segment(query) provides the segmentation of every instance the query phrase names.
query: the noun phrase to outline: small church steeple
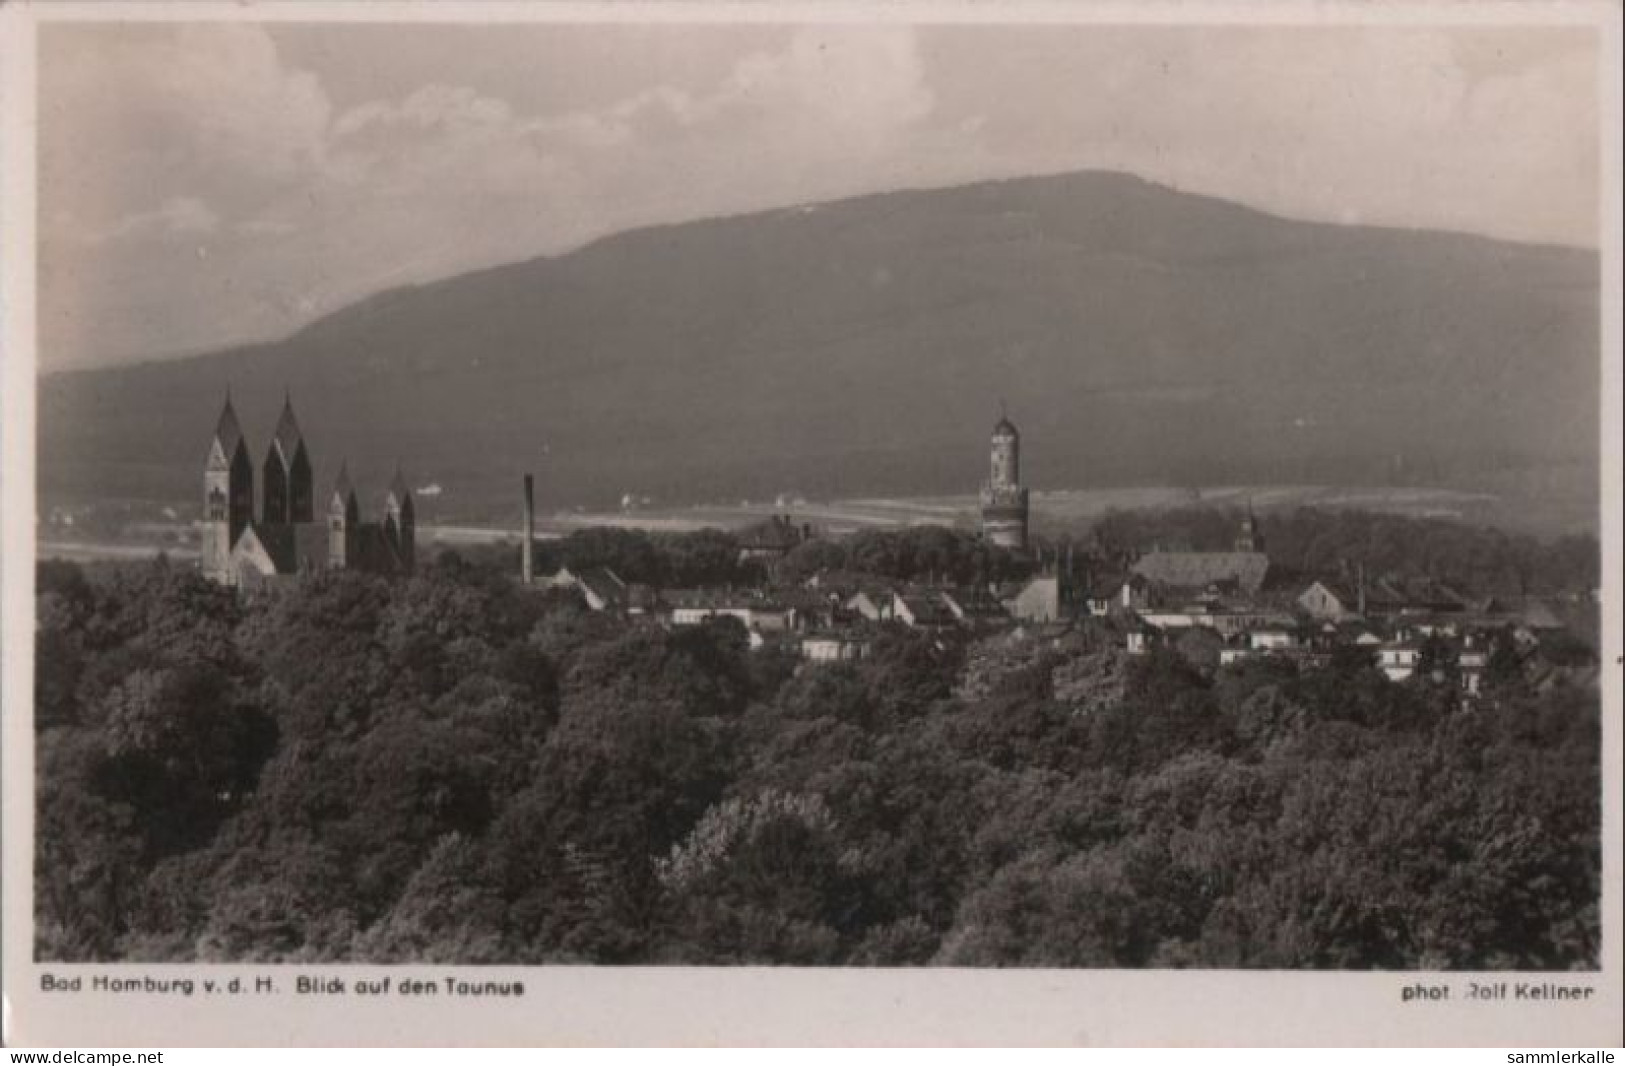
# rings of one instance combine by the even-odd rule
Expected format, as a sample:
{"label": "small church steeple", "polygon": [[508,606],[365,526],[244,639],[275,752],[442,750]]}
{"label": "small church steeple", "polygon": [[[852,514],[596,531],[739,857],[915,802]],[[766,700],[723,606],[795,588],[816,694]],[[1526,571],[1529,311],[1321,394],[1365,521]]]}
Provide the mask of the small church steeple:
{"label": "small church steeple", "polygon": [[201,565],[205,576],[225,584],[233,583],[230,564],[232,548],[241,534],[253,521],[253,467],[247,442],[232,403],[228,388],[205,463],[204,478],[204,524],[201,548]]}
{"label": "small church steeple", "polygon": [[386,535],[392,546],[402,569],[411,573],[415,564],[415,507],[411,493],[398,462],[386,496],[384,526]]}
{"label": "small church steeple", "polygon": [[328,564],[330,568],[343,569],[352,567],[356,564],[360,530],[359,503],[348,474],[347,462],[343,462],[330,497],[328,507]]}

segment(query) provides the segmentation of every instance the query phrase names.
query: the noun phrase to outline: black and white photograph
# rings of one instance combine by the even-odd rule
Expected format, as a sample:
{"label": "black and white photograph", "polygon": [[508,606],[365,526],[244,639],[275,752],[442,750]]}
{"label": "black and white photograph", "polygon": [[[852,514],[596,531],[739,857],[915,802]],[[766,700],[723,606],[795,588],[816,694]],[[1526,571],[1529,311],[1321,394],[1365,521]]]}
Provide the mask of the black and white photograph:
{"label": "black and white photograph", "polygon": [[242,13],[34,17],[30,230],[31,312],[31,467],[9,465],[8,594],[26,578],[30,632],[6,631],[7,666],[31,673],[24,707],[7,688],[7,760],[32,764],[25,839],[25,943],[7,945],[35,967],[236,965],[287,976],[332,966],[430,967],[495,1000],[536,967],[1385,973],[1471,996],[1454,974],[1517,975],[1514,998],[1598,1015],[1608,948],[1605,864],[1617,864],[1618,683],[1617,440],[1604,383],[1617,383],[1617,281],[1608,4],[1547,18],[1311,18],[1315,5],[1271,5],[1271,19],[1088,19],[1089,5],[1027,7],[1026,19],[902,4],[871,18],[789,5],[535,8],[503,18],[315,16],[276,3]]}

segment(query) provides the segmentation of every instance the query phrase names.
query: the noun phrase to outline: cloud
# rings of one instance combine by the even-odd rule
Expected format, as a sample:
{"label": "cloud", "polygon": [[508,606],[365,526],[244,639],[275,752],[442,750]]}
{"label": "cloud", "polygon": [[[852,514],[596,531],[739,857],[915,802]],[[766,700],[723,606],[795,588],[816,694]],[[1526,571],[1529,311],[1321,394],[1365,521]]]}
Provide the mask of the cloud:
{"label": "cloud", "polygon": [[129,206],[126,197],[156,196],[181,176],[195,187],[222,186],[251,197],[279,182],[304,180],[321,161],[331,108],[317,80],[311,73],[284,68],[265,29],[251,24],[187,24],[55,25],[43,29],[41,166],[52,178],[54,199],[69,201],[80,215]]}
{"label": "cloud", "polygon": [[[1302,217],[1438,226],[1541,239],[1584,239],[1595,225],[1594,58],[1581,35],[1415,31],[819,26],[673,30],[662,36],[620,26],[499,28],[507,58],[497,73],[481,63],[480,30],[459,30],[459,49],[426,51],[421,35],[398,57],[393,46],[407,31],[384,26],[294,34],[238,24],[47,25],[42,32],[42,317],[47,365],[173,351],[285,333],[310,317],[385,287],[562,249],[631,226],[804,203],[890,188],[1091,167],[1130,170],[1159,181]],[[512,39],[526,35],[548,68],[540,75]],[[614,61],[624,40],[643,68],[634,76]]]}
{"label": "cloud", "polygon": [[[739,147],[761,157],[818,166],[895,147],[898,135],[927,116],[933,102],[909,27],[883,29],[809,29],[796,32],[781,49],[752,52],[738,60],[718,88],[701,94],[671,85],[657,85],[597,107],[556,114],[522,114],[508,102],[463,86],[433,83],[397,100],[374,100],[350,108],[333,123],[328,153],[339,172],[355,180],[394,180],[443,174],[450,162],[503,190],[516,180],[563,180],[567,175],[591,176],[626,164],[628,155],[648,161],[658,154],[673,155],[676,169],[705,169],[705,154],[717,179],[736,167]],[[641,179],[672,168],[655,166],[638,173]],[[735,141],[733,152],[719,142]]]}
{"label": "cloud", "polygon": [[[939,83],[943,114],[978,123],[974,140],[991,168],[1109,167],[1293,216],[1459,229],[1525,240],[1595,241],[1596,119],[1594,46],[1584,31],[1446,31],[1423,29],[1131,29],[1058,27],[1042,35],[955,27],[936,34],[927,57],[934,69],[953,69],[959,76]],[[1088,75],[1057,82],[1056,71],[1086,71]],[[1057,84],[1076,90],[1055,104]]]}
{"label": "cloud", "polygon": [[[104,277],[117,294],[95,294],[106,314],[50,316],[52,352],[106,347],[85,329],[97,328],[135,351],[179,350],[287,331],[307,318],[383,288],[563,248],[610,231],[649,222],[727,213],[840,194],[907,151],[934,102],[910,29],[810,29],[782,33],[779,46],[751,48],[708,85],[652,84],[590,107],[554,112],[521,109],[504,97],[448,81],[432,81],[395,98],[364,100],[335,109],[313,73],[286,68],[263,30],[250,26],[117,42],[109,69],[96,76],[82,64],[64,75],[57,94],[78,138],[99,121],[142,124],[150,136],[121,145],[98,182],[49,197],[59,212],[46,259],[84,286]],[[179,173],[204,191],[187,201],[210,204],[208,270],[191,258],[165,256],[156,245],[158,220],[201,234],[206,220],[183,216],[183,204],[142,202],[173,183]],[[77,206],[100,197],[104,216],[93,228],[120,234],[128,257],[107,256],[90,272],[65,262],[66,235],[88,224]],[[193,74],[161,77],[156,69],[205,44],[223,58],[198,59]],[[293,110],[271,125],[259,120],[278,106]],[[147,312],[158,304],[181,304],[168,316]],[[58,154],[63,165],[85,146]]]}
{"label": "cloud", "polygon": [[197,238],[215,233],[220,228],[220,216],[207,204],[196,196],[171,196],[155,208],[129,213],[98,229],[71,218],[58,227],[58,239],[92,247],[122,241],[163,240],[174,238]]}

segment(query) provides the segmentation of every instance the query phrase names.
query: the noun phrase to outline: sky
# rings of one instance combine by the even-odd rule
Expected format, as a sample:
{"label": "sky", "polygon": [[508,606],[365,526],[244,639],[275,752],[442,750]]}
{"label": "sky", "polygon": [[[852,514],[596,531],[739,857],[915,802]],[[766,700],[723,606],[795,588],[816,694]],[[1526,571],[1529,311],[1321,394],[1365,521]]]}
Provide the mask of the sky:
{"label": "sky", "polygon": [[39,33],[39,363],[44,371],[169,356],[280,336],[376,291],[572,248],[622,229],[910,188],[1083,169],[1124,170],[1162,184],[1308,220],[1457,230],[1505,239],[1596,246],[1598,219],[1598,49],[1586,28],[1027,26],[867,24],[536,24],[491,26],[217,23],[45,24]]}

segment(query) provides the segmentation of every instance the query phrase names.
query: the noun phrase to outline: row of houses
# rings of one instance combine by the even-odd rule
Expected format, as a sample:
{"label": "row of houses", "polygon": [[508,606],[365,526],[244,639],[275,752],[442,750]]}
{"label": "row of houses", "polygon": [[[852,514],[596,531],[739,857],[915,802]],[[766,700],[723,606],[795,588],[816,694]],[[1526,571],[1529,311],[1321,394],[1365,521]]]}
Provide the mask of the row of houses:
{"label": "row of houses", "polygon": [[815,661],[857,659],[867,653],[875,628],[892,623],[929,630],[982,629],[1010,618],[988,590],[885,585],[868,581],[860,585],[832,584],[825,574],[797,587],[743,588],[654,589],[624,581],[608,567],[565,568],[536,583],[539,588],[564,589],[578,593],[590,609],[646,618],[676,627],[698,625],[719,618],[733,618],[744,627],[754,648],[775,640],[794,639],[804,656]]}
{"label": "row of houses", "polygon": [[[1080,568],[1057,560],[1023,582],[968,586],[934,582],[890,582],[865,574],[823,570],[799,582],[770,581],[762,587],[658,590],[628,583],[606,568],[562,569],[537,585],[577,590],[589,607],[681,627],[726,617],[740,622],[754,648],[773,643],[794,648],[812,662],[851,661],[868,655],[878,629],[890,624],[941,633],[1046,632],[1087,624],[1115,639],[1129,654],[1143,654],[1160,645],[1177,645],[1223,666],[1266,657],[1289,658],[1308,668],[1321,665],[1343,646],[1367,650],[1387,677],[1398,683],[1429,669],[1443,648],[1467,696],[1477,696],[1488,659],[1488,637],[1509,632],[1522,647],[1536,647],[1564,623],[1540,600],[1476,599],[1435,579],[1294,574],[1273,565],[1249,516],[1231,551],[1154,551],[1120,560],[1115,569],[1087,559]],[[783,518],[774,520],[751,550],[769,554],[805,540],[811,532]]]}

